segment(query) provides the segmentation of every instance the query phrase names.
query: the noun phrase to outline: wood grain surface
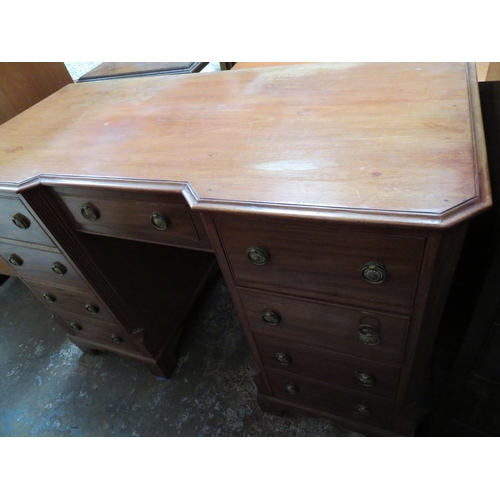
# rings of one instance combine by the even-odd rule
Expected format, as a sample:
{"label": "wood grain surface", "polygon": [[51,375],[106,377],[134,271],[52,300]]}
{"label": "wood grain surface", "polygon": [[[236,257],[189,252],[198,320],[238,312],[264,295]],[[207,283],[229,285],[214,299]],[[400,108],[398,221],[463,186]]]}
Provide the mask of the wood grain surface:
{"label": "wood grain surface", "polygon": [[69,85],[3,126],[0,138],[0,183],[18,183],[38,175],[101,177],[189,182],[197,196],[195,208],[216,209],[221,205],[251,210],[259,205],[270,210],[309,208],[329,218],[366,220],[376,217],[408,224],[451,224],[489,206],[490,201],[477,101],[475,65],[450,63],[319,63],[184,75],[169,79],[158,77],[96,82],[91,85]]}
{"label": "wood grain surface", "polygon": [[67,85],[74,83],[63,62],[0,62],[0,124],[5,122]]}

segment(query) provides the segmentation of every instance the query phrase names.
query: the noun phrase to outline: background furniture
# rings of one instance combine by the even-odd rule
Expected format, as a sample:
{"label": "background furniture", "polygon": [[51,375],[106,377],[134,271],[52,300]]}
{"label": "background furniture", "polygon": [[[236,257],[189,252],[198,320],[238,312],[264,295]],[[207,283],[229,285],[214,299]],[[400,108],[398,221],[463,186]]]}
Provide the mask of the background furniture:
{"label": "background furniture", "polygon": [[5,122],[42,100],[73,81],[64,64],[56,62],[42,63],[8,62],[0,62],[0,124]]}
{"label": "background furniture", "polygon": [[199,72],[208,65],[208,62],[104,62],[78,79],[79,83],[104,79],[121,78],[125,78],[133,76],[150,76],[170,74],[182,74]]}
{"label": "background furniture", "polygon": [[474,65],[454,64],[338,64],[263,68],[171,78],[125,79],[67,87],[38,109],[4,125],[0,137],[1,183],[5,217],[1,234],[0,255],[66,326],[71,341],[85,350],[104,349],[142,362],[154,373],[169,376],[175,364],[175,345],[191,305],[214,267],[214,254],[229,288],[258,367],[259,402],[264,409],[277,413],[288,409],[333,418],[365,433],[411,435],[421,410],[422,386],[440,316],[470,218],[487,209],[491,203]]}
{"label": "background furniture", "polygon": [[[430,435],[449,436],[500,436],[500,312],[498,299],[500,295],[500,255],[499,251],[500,223],[500,206],[495,203],[492,210],[473,221],[463,251],[452,288],[451,300],[446,309],[441,327],[441,336],[437,351],[438,361],[445,359],[444,352],[449,356],[449,368],[443,375],[435,409],[431,414],[429,429]],[[500,198],[500,81],[484,81],[479,84],[489,166],[491,174],[493,200]]]}
{"label": "background furniture", "polygon": [[500,80],[500,62],[479,62],[476,63],[478,78],[478,82],[487,81],[491,81]]}

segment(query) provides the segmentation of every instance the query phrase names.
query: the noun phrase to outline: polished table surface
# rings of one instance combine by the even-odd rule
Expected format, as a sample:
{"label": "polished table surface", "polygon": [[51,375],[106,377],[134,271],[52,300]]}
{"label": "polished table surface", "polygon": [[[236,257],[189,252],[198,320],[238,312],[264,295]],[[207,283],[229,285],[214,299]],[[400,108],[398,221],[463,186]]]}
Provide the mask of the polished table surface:
{"label": "polished table surface", "polygon": [[188,182],[196,195],[196,205],[214,208],[221,206],[254,211],[257,204],[271,211],[313,209],[309,214],[339,220],[376,217],[403,223],[445,224],[458,218],[453,209],[461,205],[461,214],[482,206],[487,193],[477,192],[476,175],[484,174],[484,164],[476,165],[475,150],[478,120],[471,125],[471,114],[478,111],[469,106],[469,87],[474,78],[465,64],[354,64],[343,63],[277,67],[210,73],[97,82],[87,85],[70,85],[4,125],[0,137],[0,183],[18,183],[39,175],[87,176]]}

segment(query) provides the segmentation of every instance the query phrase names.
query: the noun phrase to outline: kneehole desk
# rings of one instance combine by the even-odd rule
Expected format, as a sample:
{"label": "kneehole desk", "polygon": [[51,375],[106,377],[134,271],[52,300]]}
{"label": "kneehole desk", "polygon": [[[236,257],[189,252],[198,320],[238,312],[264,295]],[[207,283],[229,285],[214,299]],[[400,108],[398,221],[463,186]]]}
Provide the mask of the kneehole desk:
{"label": "kneehole desk", "polygon": [[169,377],[177,363],[174,350],[190,308],[209,277],[219,266],[225,279],[255,359],[259,403],[264,410],[276,413],[289,409],[334,419],[367,434],[411,435],[420,411],[421,382],[469,219],[492,205],[474,64],[450,63],[320,63],[313,64],[70,84],[0,127],[0,268],[20,277],[67,329],[68,337],[84,351],[108,350],[144,363],[154,374]]}

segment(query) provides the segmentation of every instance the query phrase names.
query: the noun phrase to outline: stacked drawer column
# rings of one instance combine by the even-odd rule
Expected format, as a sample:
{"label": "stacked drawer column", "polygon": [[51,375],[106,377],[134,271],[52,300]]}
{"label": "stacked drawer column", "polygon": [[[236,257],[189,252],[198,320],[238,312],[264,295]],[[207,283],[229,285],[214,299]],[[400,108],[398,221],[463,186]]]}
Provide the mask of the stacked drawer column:
{"label": "stacked drawer column", "polygon": [[216,250],[258,364],[263,383],[259,384],[259,398],[264,408],[277,410],[290,408],[336,418],[347,423],[359,423],[363,429],[377,428],[392,432],[395,424],[394,410],[400,389],[400,382],[425,248],[426,239],[410,232],[390,233],[322,226],[315,228],[290,224],[285,225],[253,219],[244,223],[234,221],[229,217],[216,216],[213,220],[212,235],[217,235],[221,242]]}

